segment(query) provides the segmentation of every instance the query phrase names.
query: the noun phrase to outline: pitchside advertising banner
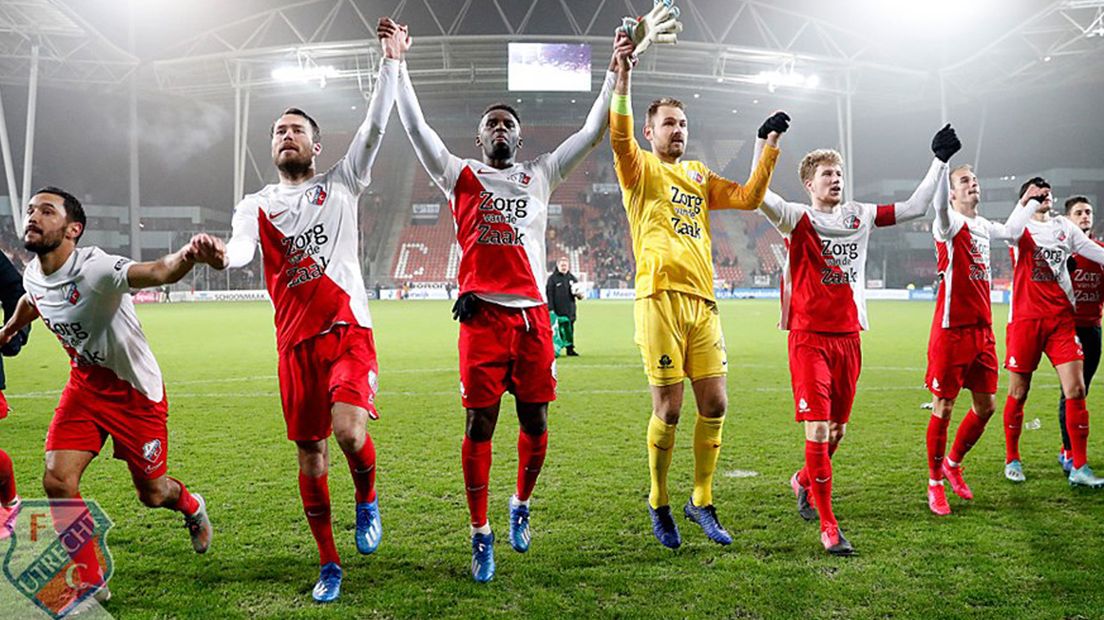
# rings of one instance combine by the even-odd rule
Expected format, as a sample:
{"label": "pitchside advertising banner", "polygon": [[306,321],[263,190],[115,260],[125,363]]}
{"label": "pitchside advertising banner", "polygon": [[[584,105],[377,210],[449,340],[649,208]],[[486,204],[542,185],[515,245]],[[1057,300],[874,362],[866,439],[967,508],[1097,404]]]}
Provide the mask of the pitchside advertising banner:
{"label": "pitchside advertising banner", "polygon": [[109,617],[93,598],[93,590],[81,581],[80,566],[71,557],[83,554],[93,554],[101,567],[104,582],[111,578],[114,566],[107,544],[107,535],[114,523],[95,501],[79,500],[24,499],[18,511],[11,517],[7,527],[0,523],[0,539],[10,533],[7,541],[0,540],[0,549],[4,552],[2,570],[6,583],[0,586],[0,618],[49,618],[60,619],[98,609],[97,617]]}
{"label": "pitchside advertising banner", "polygon": [[415,220],[422,220],[435,221],[438,219],[441,205],[438,203],[414,203],[412,206],[412,218]]}

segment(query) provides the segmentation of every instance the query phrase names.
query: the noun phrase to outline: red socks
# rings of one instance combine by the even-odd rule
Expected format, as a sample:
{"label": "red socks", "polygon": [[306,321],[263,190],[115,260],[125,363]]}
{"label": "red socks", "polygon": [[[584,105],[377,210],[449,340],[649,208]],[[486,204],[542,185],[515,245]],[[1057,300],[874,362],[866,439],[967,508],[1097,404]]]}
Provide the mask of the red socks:
{"label": "red socks", "polygon": [[957,464],[961,464],[965,456],[980,438],[984,431],[988,420],[980,418],[971,408],[958,427],[949,456],[950,460]]}
{"label": "red socks", "polygon": [[520,429],[518,441],[518,466],[516,495],[518,500],[523,501],[529,500],[538,477],[540,473],[546,456],[547,446],[547,431],[538,436],[532,436]]}
{"label": "red socks", "polygon": [[12,461],[9,455],[0,449],[0,504],[8,504],[12,502],[16,495],[16,486]]}
{"label": "red socks", "polygon": [[[75,542],[84,534],[91,533],[95,527],[92,517],[81,496],[67,499],[56,499],[50,502],[50,510],[55,530],[59,535],[64,535],[69,543]],[[94,539],[90,538],[74,550],[67,548],[70,558],[75,565],[83,585],[99,585],[104,581],[99,554],[97,552],[99,546]]]}
{"label": "red socks", "polygon": [[330,498],[328,486],[328,474],[323,474],[315,479],[300,472],[299,477],[299,488],[306,517],[313,536],[318,547],[320,558],[320,564],[335,563],[340,563],[340,559],[335,546],[332,530],[330,504]]}
{"label": "red socks", "polygon": [[832,470],[828,444],[806,440],[805,448],[806,468],[810,482],[809,488],[815,500],[815,504],[819,513],[822,531],[827,525],[833,525],[837,523],[831,506]]}
{"label": "red socks", "polygon": [[932,415],[929,419],[926,438],[930,480],[939,481],[943,479],[942,467],[945,453],[950,419]]}
{"label": "red socks", "polygon": [[[798,480],[799,484],[807,489],[810,489],[811,480],[808,472],[809,472],[808,466],[801,469],[798,473]],[[839,443],[832,443],[830,442],[826,444],[828,446],[827,453],[829,460],[833,457],[839,446]]]}
{"label": "red socks", "polygon": [[356,504],[370,503],[376,499],[375,481],[376,463],[376,454],[373,441],[366,432],[364,445],[356,454],[345,454],[355,487]]}
{"label": "red socks", "polygon": [[1023,412],[1023,402],[1008,395],[1003,414],[1003,419],[1005,428],[1006,448],[1006,463],[1020,459],[1019,448],[1019,440],[1022,432]]}
{"label": "red socks", "polygon": [[195,514],[199,509],[199,503],[190,493],[182,482],[174,478],[168,478],[180,486],[180,494],[175,506],[173,508],[178,511],[190,516]]}
{"label": "red socks", "polygon": [[471,519],[472,527],[482,527],[488,523],[487,512],[489,474],[492,460],[492,441],[477,442],[465,436],[462,445],[462,466],[467,500]]}
{"label": "red socks", "polygon": [[1089,432],[1089,417],[1084,398],[1066,400],[1066,424],[1070,442],[1074,468],[1079,468],[1085,465],[1087,460],[1087,440]]}

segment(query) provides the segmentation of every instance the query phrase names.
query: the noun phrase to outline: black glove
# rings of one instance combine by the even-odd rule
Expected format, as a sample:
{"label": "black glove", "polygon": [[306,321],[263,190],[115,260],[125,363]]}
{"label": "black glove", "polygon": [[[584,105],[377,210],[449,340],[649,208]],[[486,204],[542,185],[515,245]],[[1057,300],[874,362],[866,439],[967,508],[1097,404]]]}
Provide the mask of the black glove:
{"label": "black glove", "polygon": [[461,322],[465,322],[473,317],[478,310],[479,300],[474,293],[469,292],[459,295],[452,309],[453,319]]}
{"label": "black glove", "polygon": [[932,143],[932,150],[936,158],[945,163],[947,163],[951,157],[961,149],[962,145],[954,130],[949,123],[937,132],[933,138]]}
{"label": "black glove", "polygon": [[771,132],[785,133],[789,128],[789,124],[791,119],[787,113],[779,111],[775,113],[765,121],[758,131],[758,138],[762,139],[766,139]]}

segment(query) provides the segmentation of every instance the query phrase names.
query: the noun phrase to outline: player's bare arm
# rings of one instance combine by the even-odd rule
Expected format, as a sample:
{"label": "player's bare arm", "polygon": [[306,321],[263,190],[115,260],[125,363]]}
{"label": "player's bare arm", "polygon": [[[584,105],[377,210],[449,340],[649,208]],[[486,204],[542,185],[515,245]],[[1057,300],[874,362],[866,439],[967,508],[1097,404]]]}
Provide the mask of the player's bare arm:
{"label": "player's bare arm", "polygon": [[129,285],[134,288],[146,288],[175,283],[184,277],[198,262],[220,268],[225,265],[225,249],[221,241],[206,234],[195,235],[183,248],[157,260],[132,264],[128,269],[127,276]]}

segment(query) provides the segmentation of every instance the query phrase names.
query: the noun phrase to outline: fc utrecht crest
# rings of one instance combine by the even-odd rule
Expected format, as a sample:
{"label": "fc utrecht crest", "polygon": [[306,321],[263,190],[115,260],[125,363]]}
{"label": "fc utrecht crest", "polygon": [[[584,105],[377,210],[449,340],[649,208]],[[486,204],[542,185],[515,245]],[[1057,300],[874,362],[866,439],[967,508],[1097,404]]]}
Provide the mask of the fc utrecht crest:
{"label": "fc utrecht crest", "polygon": [[523,171],[519,171],[509,176],[508,175],[507,179],[523,186],[528,186],[531,181],[531,176],[527,174]]}
{"label": "fc utrecht crest", "polygon": [[844,225],[846,229],[857,230],[861,225],[861,221],[859,217],[854,215],[850,215],[846,220]]}
{"label": "fc utrecht crest", "polygon": [[80,299],[80,294],[75,283],[71,283],[67,288],[65,292],[66,300],[72,305],[76,305]]}
{"label": "fc utrecht crest", "polygon": [[86,545],[91,545],[102,570],[104,583],[113,575],[113,562],[106,543],[106,535],[114,524],[95,501],[83,500],[25,499],[17,516],[2,565],[3,574],[16,590],[50,617],[56,620],[67,617],[83,602],[94,594],[93,590],[82,584],[77,565],[70,556]]}
{"label": "fc utrecht crest", "polygon": [[321,206],[324,202],[327,196],[327,194],[322,185],[316,185],[306,190],[305,195],[309,203],[314,205]]}

